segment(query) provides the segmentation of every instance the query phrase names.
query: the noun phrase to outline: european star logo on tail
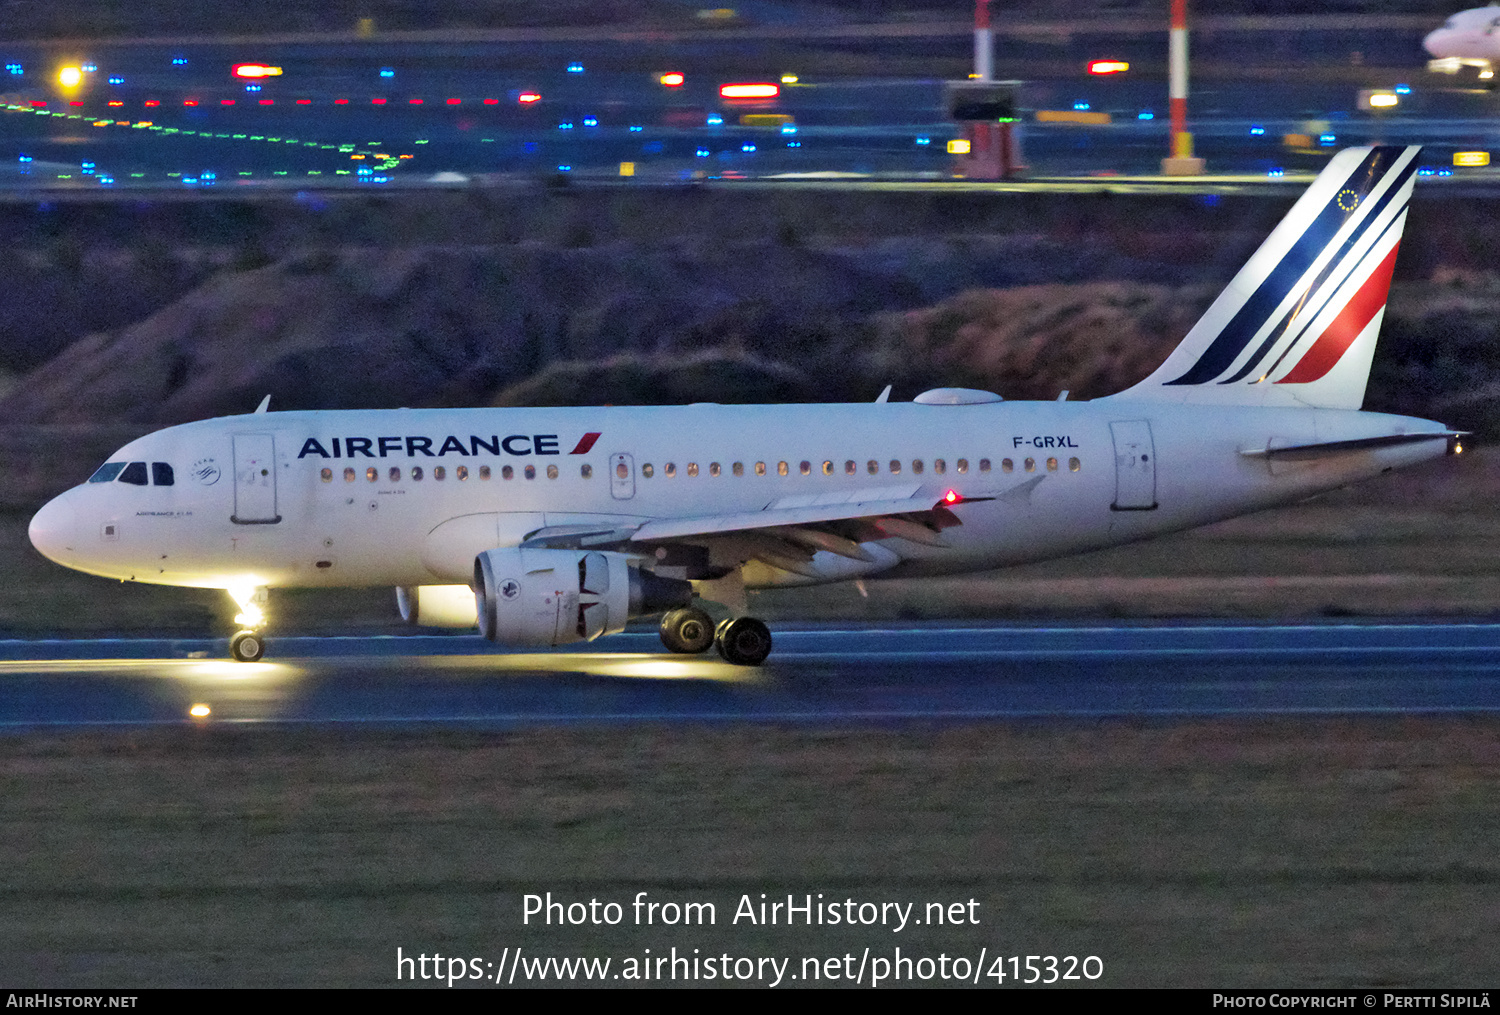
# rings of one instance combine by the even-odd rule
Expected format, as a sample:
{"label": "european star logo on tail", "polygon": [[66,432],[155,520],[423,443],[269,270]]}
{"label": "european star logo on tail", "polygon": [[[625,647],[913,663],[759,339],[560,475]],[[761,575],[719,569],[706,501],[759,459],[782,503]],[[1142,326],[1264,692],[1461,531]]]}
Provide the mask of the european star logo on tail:
{"label": "european star logo on tail", "polygon": [[1157,371],[1115,398],[1231,405],[1295,406],[1360,409],[1416,175],[1419,146],[1380,146],[1345,150],[1335,155],[1316,180]]}

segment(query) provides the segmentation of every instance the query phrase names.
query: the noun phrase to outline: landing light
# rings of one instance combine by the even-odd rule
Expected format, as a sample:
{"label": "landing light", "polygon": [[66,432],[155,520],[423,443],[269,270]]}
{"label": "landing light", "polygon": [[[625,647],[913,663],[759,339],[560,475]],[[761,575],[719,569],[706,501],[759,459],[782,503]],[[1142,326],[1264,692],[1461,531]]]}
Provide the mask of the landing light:
{"label": "landing light", "polygon": [[1454,153],[1453,162],[1454,166],[1469,167],[1478,167],[1487,166],[1491,160],[1488,151],[1463,151]]}
{"label": "landing light", "polygon": [[799,77],[795,74],[788,73],[782,75],[780,79],[781,83],[786,84],[797,84],[799,81]]}
{"label": "landing light", "polygon": [[256,79],[283,75],[282,67],[255,63],[234,64],[233,75],[242,78]]}
{"label": "landing light", "polygon": [[67,66],[60,69],[58,76],[58,80],[60,85],[65,88],[72,88],[76,87],[82,82],[83,74],[81,68],[74,66]]}
{"label": "landing light", "polygon": [[1096,75],[1106,75],[1123,73],[1129,70],[1129,62],[1117,60],[1094,60],[1089,65],[1089,73]]}
{"label": "landing light", "polygon": [[741,83],[723,85],[720,89],[720,96],[726,99],[765,99],[774,98],[779,95],[780,86],[773,83]]}
{"label": "landing light", "polygon": [[530,104],[540,101],[542,97],[539,93],[533,92],[521,92],[518,97],[519,104]]}
{"label": "landing light", "polygon": [[669,72],[661,75],[659,79],[660,84],[666,87],[673,88],[680,87],[684,84],[685,78],[683,74],[678,72]]}
{"label": "landing light", "polygon": [[211,713],[211,708],[205,704],[199,703],[191,706],[189,713],[192,717],[200,719],[209,717]]}
{"label": "landing light", "polygon": [[948,154],[962,155],[969,154],[971,150],[971,144],[969,140],[965,139],[954,139],[948,141],[946,148]]}

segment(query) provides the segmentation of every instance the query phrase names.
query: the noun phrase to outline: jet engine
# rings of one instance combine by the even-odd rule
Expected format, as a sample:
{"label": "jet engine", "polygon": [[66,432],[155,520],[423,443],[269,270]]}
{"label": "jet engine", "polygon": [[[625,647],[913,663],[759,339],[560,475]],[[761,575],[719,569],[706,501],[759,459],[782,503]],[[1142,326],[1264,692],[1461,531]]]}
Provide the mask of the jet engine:
{"label": "jet engine", "polygon": [[691,603],[693,589],[688,581],[660,577],[635,566],[627,555],[611,552],[503,547],[477,555],[473,568],[480,633],[493,642],[519,646],[564,645],[622,631],[630,617],[657,613]]}
{"label": "jet engine", "polygon": [[396,588],[397,601],[402,619],[413,626],[460,628],[473,628],[477,622],[477,607],[473,590],[468,585],[425,585],[421,586]]}

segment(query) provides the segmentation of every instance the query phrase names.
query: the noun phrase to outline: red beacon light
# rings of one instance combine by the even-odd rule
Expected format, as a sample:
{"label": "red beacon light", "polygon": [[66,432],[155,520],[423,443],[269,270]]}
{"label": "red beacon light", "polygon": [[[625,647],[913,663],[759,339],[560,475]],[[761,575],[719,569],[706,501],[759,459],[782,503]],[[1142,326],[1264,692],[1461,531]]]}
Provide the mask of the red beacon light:
{"label": "red beacon light", "polygon": [[763,83],[737,83],[721,85],[719,92],[722,98],[730,100],[738,99],[743,100],[759,100],[776,98],[779,94],[780,88],[779,84],[762,82]]}
{"label": "red beacon light", "polygon": [[942,499],[944,504],[950,505],[960,503],[963,498],[957,491],[950,489],[945,492]]}

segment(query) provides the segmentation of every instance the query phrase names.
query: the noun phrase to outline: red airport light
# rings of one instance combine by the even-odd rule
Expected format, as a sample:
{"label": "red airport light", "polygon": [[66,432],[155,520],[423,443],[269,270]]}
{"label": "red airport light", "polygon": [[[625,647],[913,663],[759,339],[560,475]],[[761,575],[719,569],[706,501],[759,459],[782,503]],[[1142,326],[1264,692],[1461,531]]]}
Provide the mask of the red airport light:
{"label": "red airport light", "polygon": [[1094,60],[1088,66],[1089,73],[1095,75],[1106,75],[1124,73],[1129,70],[1129,62],[1116,60]]}
{"label": "red airport light", "polygon": [[768,99],[778,97],[781,86],[773,83],[738,83],[722,85],[719,91],[722,98],[727,99]]}
{"label": "red airport light", "polygon": [[310,104],[312,100],[304,98],[294,100],[298,104]]}
{"label": "red airport light", "polygon": [[523,105],[535,103],[540,101],[542,97],[539,93],[533,92],[521,92],[518,97],[518,102]]}
{"label": "red airport light", "polygon": [[461,104],[461,99],[457,98],[449,98],[446,100],[446,104],[451,105],[457,105]]}
{"label": "red airport light", "polygon": [[69,106],[82,106],[85,104],[81,101],[75,100],[69,102]]}
{"label": "red airport light", "polygon": [[154,107],[160,104],[159,100],[147,100],[144,102],[144,106],[149,107]]}
{"label": "red airport light", "polygon": [[188,99],[183,101],[183,106],[196,106],[199,104],[197,100]]}
{"label": "red airport light", "polygon": [[108,102],[109,107],[114,107],[123,106],[123,101],[117,100],[112,100]]}
{"label": "red airport light", "polygon": [[47,103],[46,101],[36,100],[31,100],[29,105],[33,108],[41,108],[46,107]]}
{"label": "red airport light", "polygon": [[495,105],[500,101],[496,98],[486,98],[483,100],[483,104],[488,105]]}
{"label": "red airport light", "polygon": [[247,79],[258,79],[282,75],[284,70],[280,67],[254,63],[236,64],[233,68],[234,76]]}
{"label": "red airport light", "polygon": [[387,99],[383,98],[372,98],[372,104],[379,105],[383,105],[387,103]]}
{"label": "red airport light", "polygon": [[225,99],[220,101],[221,105],[228,106],[234,105],[236,100],[232,99]]}
{"label": "red airport light", "polygon": [[409,104],[417,105],[418,104],[423,104],[423,99],[419,98],[413,98],[409,100]]}
{"label": "red airport light", "polygon": [[259,102],[260,105],[273,105],[275,100],[271,99],[260,99]]}
{"label": "red airport light", "polygon": [[659,79],[661,85],[671,88],[675,88],[680,87],[684,84],[685,78],[683,74],[679,72],[668,72],[661,75]]}
{"label": "red airport light", "polygon": [[349,104],[349,99],[345,98],[334,99],[336,105],[345,105]]}

